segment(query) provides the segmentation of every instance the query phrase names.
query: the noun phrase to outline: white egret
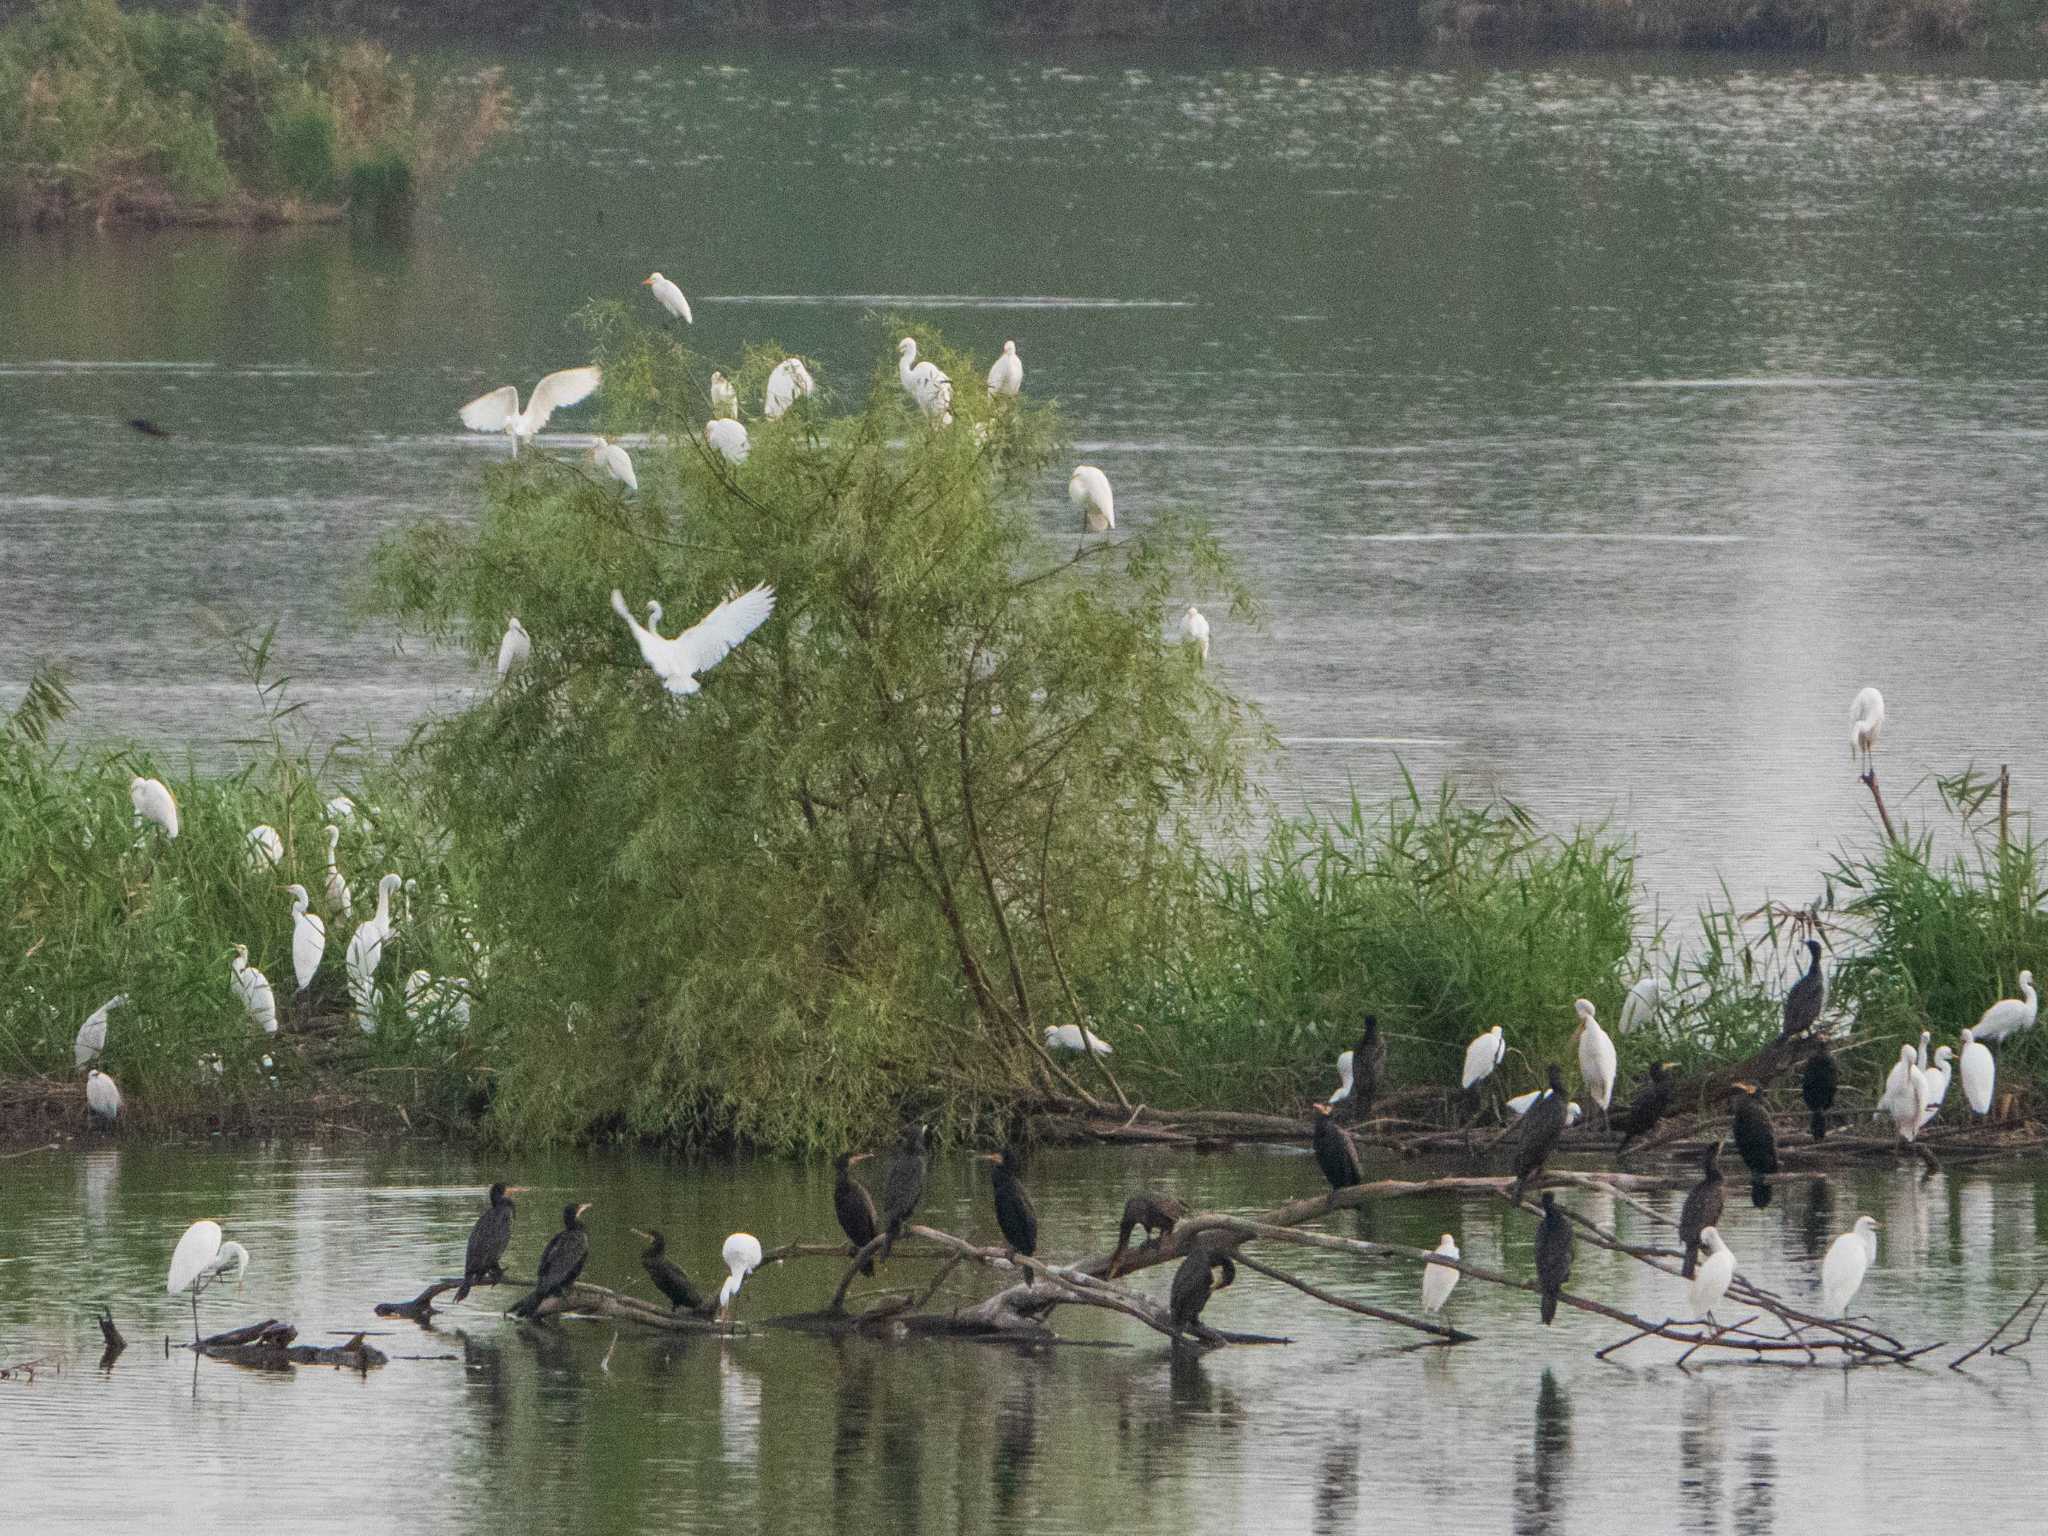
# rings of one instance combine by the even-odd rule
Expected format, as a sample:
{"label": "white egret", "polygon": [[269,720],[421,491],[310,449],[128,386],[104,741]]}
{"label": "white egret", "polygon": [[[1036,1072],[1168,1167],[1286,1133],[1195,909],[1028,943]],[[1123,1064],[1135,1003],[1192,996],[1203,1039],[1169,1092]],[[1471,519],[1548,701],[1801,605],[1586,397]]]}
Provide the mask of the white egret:
{"label": "white egret", "polygon": [[284,858],[284,848],[279,832],[267,824],[259,824],[249,830],[246,836],[250,866],[258,873],[267,873],[281,866]]}
{"label": "white egret", "polygon": [[503,385],[461,406],[459,414],[464,425],[472,431],[503,432],[512,437],[515,446],[540,434],[555,410],[580,404],[600,387],[602,376],[598,366],[586,366],[549,373],[535,385],[524,411],[520,409],[516,387]]}
{"label": "white egret", "polygon": [[167,1277],[166,1294],[174,1296],[187,1291],[191,1294],[196,1345],[199,1341],[197,1307],[199,1294],[211,1284],[230,1277],[239,1285],[250,1261],[248,1251],[239,1242],[222,1242],[223,1232],[218,1222],[202,1220],[192,1224],[181,1237],[174,1251]]}
{"label": "white egret", "polygon": [[989,396],[1016,396],[1020,394],[1023,377],[1023,367],[1014,340],[1006,340],[1001,355],[991,367],[986,381]]}
{"label": "white egret", "polygon": [[1924,1073],[1929,1067],[1929,1049],[1931,1038],[1931,1032],[1923,1029],[1920,1033],[1917,1049],[1917,1065]]}
{"label": "white egret", "polygon": [[83,1066],[98,1057],[104,1050],[110,1011],[115,1008],[127,1004],[127,994],[119,994],[106,1001],[85,1020],[78,1032],[74,1044],[75,1066]]}
{"label": "white egret", "polygon": [[1710,1319],[1713,1307],[1724,1297],[1732,1281],[1736,1264],[1735,1257],[1722,1238],[1717,1228],[1711,1225],[1704,1228],[1699,1237],[1703,1253],[1688,1284],[1688,1301],[1694,1318]]}
{"label": "white egret", "polygon": [[1604,1117],[1609,1109],[1618,1068],[1616,1047],[1595,1018],[1595,1006],[1590,1000],[1582,998],[1575,1001],[1574,1008],[1580,1022],[1575,1034],[1581,1075],[1590,1099],[1600,1108]]}
{"label": "white egret", "polygon": [[[1534,1104],[1548,1092],[1548,1088],[1528,1091],[1505,1100],[1505,1107],[1519,1118],[1527,1113]],[[1567,1103],[1566,1126],[1578,1125],[1583,1119],[1583,1107],[1574,1100]]]}
{"label": "white egret", "polygon": [[346,880],[338,869],[337,854],[341,833],[338,825],[328,824],[324,829],[327,843],[326,878],[325,894],[329,912],[344,920],[352,915],[352,895]]}
{"label": "white egret", "polygon": [[898,344],[900,384],[926,417],[948,426],[951,422],[950,403],[953,395],[950,378],[931,361],[917,362],[918,347],[914,339],[905,337]]}
{"label": "white egret", "polygon": [[390,899],[402,886],[401,876],[389,872],[379,881],[377,905],[374,914],[357,927],[345,951],[345,965],[350,993],[358,1014],[358,1021],[365,1033],[374,1032],[374,977],[381,960],[383,947],[392,930]]}
{"label": "white egret", "polygon": [[1889,1072],[1877,1105],[1877,1114],[1891,1118],[1901,1140],[1913,1140],[1922,1121],[1925,1106],[1926,1082],[1918,1067],[1916,1047],[1910,1043],[1901,1045],[1898,1058]]}
{"label": "white egret", "polygon": [[1854,698],[1851,713],[1851,736],[1852,756],[1861,755],[1867,771],[1874,772],[1874,753],[1885,718],[1885,704],[1881,693],[1876,687],[1865,687]]}
{"label": "white egret", "polygon": [[1966,1029],[1962,1032],[1959,1071],[1966,1100],[1974,1113],[1980,1116],[1988,1114],[1991,1108],[1996,1078],[1996,1063],[1989,1050],[1975,1038],[1974,1030]]}
{"label": "white egret", "polygon": [[248,964],[248,946],[237,943],[231,966],[231,989],[248,1013],[250,1020],[266,1034],[274,1034],[278,1028],[274,994],[270,983],[264,973]]}
{"label": "white egret", "polygon": [[738,400],[735,388],[720,371],[714,371],[710,377],[709,396],[714,418],[736,418],[738,413]]}
{"label": "white egret", "polygon": [[1115,529],[1114,495],[1112,486],[1106,474],[1095,466],[1083,464],[1076,467],[1071,474],[1068,489],[1070,503],[1083,513],[1083,531],[1090,533],[1101,533]]}
{"label": "white egret", "polygon": [[1859,1216],[1850,1232],[1839,1235],[1829,1247],[1822,1266],[1823,1313],[1845,1317],[1849,1305],[1859,1290],[1870,1266],[1875,1262],[1877,1247],[1877,1223],[1870,1216]]}
{"label": "white egret", "polygon": [[[1426,1312],[1437,1312],[1442,1310],[1461,1277],[1461,1272],[1457,1268],[1426,1262],[1421,1283],[1422,1302]],[[1442,1235],[1435,1252],[1455,1261],[1461,1258],[1461,1253],[1452,1235],[1447,1233]]]}
{"label": "white egret", "polygon": [[814,391],[814,381],[801,360],[790,356],[778,364],[770,374],[764,393],[763,415],[769,419],[779,419],[799,398],[810,396]]}
{"label": "white egret", "polygon": [[432,1023],[464,1030],[470,1022],[470,1003],[466,980],[459,978],[435,979],[427,970],[421,969],[409,973],[404,988],[405,1005],[416,1027]]}
{"label": "white egret", "polygon": [[88,1072],[85,1090],[88,1109],[91,1114],[109,1123],[117,1119],[122,1101],[117,1084],[109,1075],[95,1068]]}
{"label": "white egret", "polygon": [[1193,644],[1197,647],[1200,661],[1205,664],[1209,658],[1211,629],[1208,621],[1195,605],[1190,604],[1182,616],[1180,628],[1183,643]]}
{"label": "white egret", "polygon": [[351,820],[355,817],[356,808],[353,800],[343,794],[337,794],[326,803],[325,812],[331,818],[337,821]]}
{"label": "white egret", "polygon": [[1660,1010],[1663,1002],[1663,983],[1655,976],[1643,976],[1632,985],[1624,999],[1617,1031],[1623,1035],[1628,1035],[1652,1021]]}
{"label": "white egret", "polygon": [[314,978],[324,953],[326,938],[325,921],[309,910],[311,897],[303,885],[293,884],[286,888],[292,899],[293,933],[293,960],[298,994],[304,994]]}
{"label": "white egret", "polygon": [[1943,1045],[1936,1049],[1934,1063],[1925,1071],[1926,1090],[1925,1105],[1921,1121],[1922,1127],[1932,1121],[1944,1101],[1953,1077],[1953,1052],[1949,1046]]}
{"label": "white egret", "polygon": [[750,444],[746,428],[737,420],[729,417],[716,417],[706,423],[704,434],[707,444],[733,465],[745,464],[749,456]]}
{"label": "white egret", "polygon": [[1044,1042],[1046,1050],[1079,1054],[1085,1051],[1103,1055],[1114,1055],[1114,1049],[1091,1031],[1084,1032],[1080,1026],[1072,1024],[1047,1027],[1044,1032]]}
{"label": "white egret", "polygon": [[629,491],[638,492],[637,476],[630,456],[625,449],[602,436],[597,435],[589,454],[593,465],[603,471],[612,479],[625,485]]}
{"label": "white egret", "polygon": [[1469,1092],[1491,1075],[1504,1059],[1506,1050],[1502,1027],[1497,1025],[1470,1041],[1465,1054],[1460,1087]]}
{"label": "white egret", "polygon": [[2031,972],[2023,969],[2019,974],[2019,989],[2023,995],[2021,999],[2004,999],[1994,1003],[1985,1011],[1973,1031],[1974,1040],[1987,1044],[1996,1043],[2011,1035],[2032,1027],[2037,1020],[2038,1002]]}
{"label": "white egret", "polygon": [[693,324],[693,316],[686,297],[675,283],[656,271],[643,280],[643,286],[649,287],[654,298],[671,317],[680,319],[686,324]]}
{"label": "white egret", "polygon": [[718,1294],[718,1316],[720,1321],[731,1321],[733,1303],[746,1276],[759,1267],[763,1260],[763,1249],[758,1239],[750,1234],[736,1231],[723,1243],[722,1256],[729,1273]]}
{"label": "white egret", "polygon": [[728,596],[695,625],[669,640],[634,619],[618,589],[611,591],[611,605],[629,627],[645,660],[669,692],[683,698],[700,691],[697,676],[715,666],[772,616],[775,592],[767,585],[757,585],[746,592]]}
{"label": "white egret", "polygon": [[1350,1098],[1354,1089],[1354,1051],[1347,1049],[1337,1057],[1336,1066],[1339,1078],[1339,1087],[1328,1097],[1327,1102],[1333,1106]]}
{"label": "white egret", "polygon": [[167,786],[156,778],[132,777],[130,784],[131,802],[136,823],[150,822],[160,828],[169,839],[175,840],[179,833],[179,813],[175,800]]}

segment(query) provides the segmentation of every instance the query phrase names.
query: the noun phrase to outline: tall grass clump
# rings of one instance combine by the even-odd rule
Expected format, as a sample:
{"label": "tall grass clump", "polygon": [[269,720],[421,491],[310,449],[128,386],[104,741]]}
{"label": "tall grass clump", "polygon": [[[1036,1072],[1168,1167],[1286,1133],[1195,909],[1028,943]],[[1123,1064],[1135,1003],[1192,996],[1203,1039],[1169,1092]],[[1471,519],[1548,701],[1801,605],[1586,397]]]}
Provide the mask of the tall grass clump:
{"label": "tall grass clump", "polygon": [[[950,427],[925,421],[897,384],[888,331],[874,378],[831,381],[777,422],[750,418],[751,457],[734,467],[704,447],[706,362],[608,305],[590,315],[605,380],[591,427],[640,434],[637,496],[575,461],[527,451],[487,472],[479,518],[417,526],[380,552],[379,605],[409,628],[488,659],[513,614],[532,636],[532,661],[489,699],[428,729],[413,754],[433,812],[474,867],[495,958],[487,1009],[500,1133],[523,1140],[607,1136],[821,1148],[879,1134],[908,1110],[960,1127],[1071,1081],[1043,1055],[1041,1036],[1145,951],[1172,903],[1154,897],[1191,875],[1192,825],[1232,825],[1243,810],[1252,720],[1163,622],[1192,591],[1245,603],[1211,541],[1163,514],[1141,537],[1048,537],[1029,503],[1060,459],[1061,424],[1050,406],[984,397],[976,362],[918,336],[957,381]],[[607,600],[616,587],[637,614],[659,599],[672,633],[739,587],[774,586],[776,613],[685,701],[665,695]],[[755,402],[780,349],[760,348],[736,372],[741,400]]]}

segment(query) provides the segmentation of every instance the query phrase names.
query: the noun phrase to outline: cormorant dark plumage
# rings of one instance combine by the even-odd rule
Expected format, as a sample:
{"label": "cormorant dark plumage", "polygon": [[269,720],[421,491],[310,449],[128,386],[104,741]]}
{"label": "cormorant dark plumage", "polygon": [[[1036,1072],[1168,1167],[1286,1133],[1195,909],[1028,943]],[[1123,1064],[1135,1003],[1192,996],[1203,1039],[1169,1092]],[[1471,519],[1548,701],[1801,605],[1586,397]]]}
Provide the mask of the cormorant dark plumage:
{"label": "cormorant dark plumage", "polygon": [[144,435],[157,438],[166,439],[172,436],[171,432],[147,418],[132,418],[127,422],[133,429]]}
{"label": "cormorant dark plumage", "polygon": [[1364,1017],[1362,1033],[1353,1051],[1353,1087],[1349,1102],[1350,1118],[1356,1121],[1369,1118],[1384,1074],[1386,1062],[1386,1045],[1379,1032],[1375,1015],[1369,1014]]}
{"label": "cormorant dark plumage", "polygon": [[[834,1159],[835,1182],[834,1191],[835,1213],[842,1229],[857,1253],[874,1240],[880,1230],[876,1207],[872,1196],[865,1186],[850,1175],[852,1164],[868,1159],[872,1153],[842,1154]],[[871,1257],[862,1264],[861,1273],[872,1276],[875,1262]]]}
{"label": "cormorant dark plumage", "polygon": [[1541,1296],[1541,1319],[1546,1326],[1553,1322],[1560,1293],[1571,1275],[1574,1235],[1570,1221],[1556,1205],[1553,1192],[1545,1191],[1542,1197],[1543,1214],[1536,1234],[1535,1261]]}
{"label": "cormorant dark plumage", "polygon": [[926,1131],[923,1125],[909,1125],[902,1131],[898,1146],[885,1172],[881,1218],[884,1225],[884,1241],[878,1258],[887,1259],[902,1228],[920,1203],[925,1188],[927,1173]]}
{"label": "cormorant dark plumage", "polygon": [[684,1271],[666,1256],[666,1238],[659,1230],[633,1229],[636,1235],[646,1240],[648,1244],[641,1257],[642,1264],[653,1284],[669,1301],[673,1310],[679,1308],[708,1318],[715,1309]]}
{"label": "cormorant dark plumage", "polygon": [[1737,1082],[1734,1086],[1737,1095],[1733,1107],[1733,1134],[1739,1153],[1752,1176],[1751,1195],[1754,1206],[1760,1209],[1771,1203],[1771,1187],[1766,1177],[1781,1171],[1773,1126],[1755,1085]]}
{"label": "cormorant dark plumage", "polygon": [[1149,1242],[1172,1232],[1176,1224],[1187,1212],[1184,1203],[1175,1198],[1151,1192],[1144,1192],[1129,1197],[1124,1208],[1117,1245],[1112,1254],[1108,1271],[1109,1279],[1117,1276],[1133,1232],[1141,1227],[1147,1232]]}
{"label": "cormorant dark plumage", "polygon": [[[1201,1242],[1184,1258],[1171,1284],[1169,1308],[1174,1328],[1184,1332],[1195,1326],[1214,1291],[1228,1288],[1236,1278],[1236,1267],[1228,1252],[1217,1246]],[[1222,1278],[1219,1283],[1211,1280],[1214,1269],[1222,1270]]]}
{"label": "cormorant dark plumage", "polygon": [[1827,1131],[1827,1111],[1832,1108],[1838,1091],[1839,1071],[1837,1063],[1824,1040],[1816,1038],[1810,1055],[1802,1071],[1801,1080],[1802,1099],[1810,1111],[1810,1132],[1815,1141],[1823,1140]]}
{"label": "cormorant dark plumage", "polygon": [[453,1296],[456,1303],[465,1300],[475,1283],[495,1283],[503,1278],[502,1260],[510,1239],[517,1204],[508,1196],[508,1187],[500,1181],[490,1188],[488,1206],[474,1224],[468,1239],[462,1282]]}
{"label": "cormorant dark plumage", "polygon": [[[1037,1218],[1035,1209],[1019,1177],[1021,1166],[1014,1147],[1006,1147],[1001,1153],[982,1155],[993,1164],[992,1183],[997,1220],[1006,1242],[1013,1253],[1028,1258],[1035,1254],[1037,1243]],[[1024,1267],[1024,1279],[1028,1288],[1032,1283],[1032,1271]]]}
{"label": "cormorant dark plumage", "polygon": [[1518,1206],[1523,1199],[1528,1182],[1541,1170],[1548,1155],[1554,1150],[1566,1127],[1569,1106],[1561,1067],[1552,1062],[1547,1071],[1548,1090],[1521,1117],[1515,1160],[1516,1181],[1511,1198]]}
{"label": "cormorant dark plumage", "polygon": [[1809,1030],[1819,1019],[1825,1000],[1825,982],[1821,972],[1821,943],[1810,938],[1806,943],[1810,958],[1809,968],[1788,992],[1784,1005],[1781,1038],[1789,1038]]}
{"label": "cormorant dark plumage", "polygon": [[1362,1172],[1355,1145],[1350,1135],[1332,1118],[1330,1105],[1317,1102],[1313,1107],[1311,1144],[1318,1165],[1331,1186],[1333,1203],[1337,1191],[1363,1182]]}
{"label": "cormorant dark plumage", "polygon": [[591,1205],[566,1204],[563,1211],[563,1227],[549,1241],[542,1252],[535,1289],[509,1309],[513,1316],[530,1317],[547,1298],[563,1293],[580,1275],[588,1258],[589,1239],[580,1217]]}
{"label": "cormorant dark plumage", "polygon": [[1653,1062],[1648,1069],[1648,1081],[1624,1110],[1614,1117],[1612,1124],[1621,1134],[1616,1150],[1617,1161],[1626,1150],[1630,1142],[1649,1134],[1667,1113],[1672,1102],[1675,1086],[1668,1073],[1672,1063]]}
{"label": "cormorant dark plumage", "polygon": [[1724,1181],[1719,1165],[1720,1143],[1716,1141],[1705,1148],[1702,1157],[1703,1175],[1701,1181],[1689,1191],[1682,1206],[1679,1221],[1679,1235],[1684,1252],[1681,1274],[1688,1279],[1694,1277],[1703,1229],[1718,1223],[1724,1209]]}

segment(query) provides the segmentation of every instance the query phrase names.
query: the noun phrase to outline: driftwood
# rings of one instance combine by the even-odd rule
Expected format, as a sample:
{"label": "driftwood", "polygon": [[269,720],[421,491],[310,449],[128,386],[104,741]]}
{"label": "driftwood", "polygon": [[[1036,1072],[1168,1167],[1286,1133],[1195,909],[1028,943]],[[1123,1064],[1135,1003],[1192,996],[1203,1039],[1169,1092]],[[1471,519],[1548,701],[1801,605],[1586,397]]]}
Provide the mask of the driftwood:
{"label": "driftwood", "polygon": [[262,1322],[212,1335],[185,1347],[205,1356],[256,1369],[287,1370],[296,1365],[327,1365],[364,1371],[384,1365],[389,1357],[368,1343],[360,1331],[339,1346],[311,1346],[296,1343],[297,1327],[272,1318]]}
{"label": "driftwood", "polygon": [[2013,1353],[2029,1344],[2044,1311],[2048,1311],[2048,1302],[2044,1302],[2038,1307],[2023,1336],[2010,1344],[1994,1347],[1997,1341],[2030,1306],[2034,1305],[2044,1288],[2048,1288],[2048,1281],[2037,1281],[2028,1294],[1986,1339],[1950,1363],[1949,1368],[1959,1370],[1968,1360],[1988,1350],[1992,1355],[2003,1356]]}

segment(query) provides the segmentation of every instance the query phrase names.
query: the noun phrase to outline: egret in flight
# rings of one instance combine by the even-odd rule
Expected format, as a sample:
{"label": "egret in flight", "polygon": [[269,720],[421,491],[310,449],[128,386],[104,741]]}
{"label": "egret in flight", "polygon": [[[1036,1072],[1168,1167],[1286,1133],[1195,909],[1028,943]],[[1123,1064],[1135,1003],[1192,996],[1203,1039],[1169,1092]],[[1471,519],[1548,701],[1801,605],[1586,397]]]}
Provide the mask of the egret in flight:
{"label": "egret in flight", "polygon": [[192,1299],[195,1346],[199,1341],[197,1304],[200,1291],[221,1280],[231,1277],[239,1285],[249,1263],[249,1253],[239,1242],[222,1242],[223,1234],[218,1222],[202,1220],[192,1224],[182,1236],[175,1248],[167,1278],[166,1293],[173,1296],[188,1291]]}
{"label": "egret in flight", "polygon": [[1209,658],[1211,629],[1208,621],[1196,606],[1190,604],[1182,616],[1181,631],[1183,643],[1192,644],[1197,648],[1200,661],[1205,664]]}
{"label": "egret in flight", "polygon": [[687,299],[676,284],[656,271],[643,280],[643,285],[650,289],[654,298],[670,316],[681,320],[686,324],[693,324],[693,316]]}
{"label": "egret in flight", "polygon": [[175,840],[179,833],[179,811],[170,790],[160,779],[139,777],[131,777],[130,792],[134,816],[138,825],[144,822],[152,823],[161,829],[168,839]]}
{"label": "egret in flight", "polygon": [[987,381],[988,392],[991,397],[1002,396],[1014,397],[1020,394],[1023,377],[1023,366],[1014,340],[1006,340],[1001,355],[991,367]]}
{"label": "egret in flight", "polygon": [[458,415],[469,430],[484,432],[503,432],[512,437],[515,447],[541,433],[555,410],[576,405],[594,393],[601,385],[601,370],[594,365],[550,372],[535,385],[524,411],[520,409],[516,387],[506,385],[485,393],[461,407]]}
{"label": "egret in flight", "polygon": [[810,396],[814,391],[814,381],[801,360],[791,357],[780,362],[771,373],[764,392],[763,415],[769,419],[779,419],[799,398]]}
{"label": "egret in flight", "polygon": [[496,672],[501,682],[527,662],[531,652],[531,640],[517,616],[510,616],[499,648]]}
{"label": "egret in flight", "polygon": [[736,390],[721,371],[714,371],[710,377],[709,394],[713,417],[734,418],[738,412],[738,402]]}
{"label": "egret in flight", "polygon": [[127,994],[119,994],[106,1001],[85,1020],[78,1032],[74,1044],[75,1065],[82,1067],[99,1056],[104,1050],[110,1011],[128,1002]]}
{"label": "egret in flight", "polygon": [[927,418],[948,426],[952,419],[950,411],[952,384],[947,375],[930,361],[917,362],[918,347],[914,339],[905,336],[898,344],[899,364],[899,380],[903,388]]}
{"label": "egret in flight", "polygon": [[250,866],[258,873],[267,873],[281,865],[284,857],[284,849],[279,833],[268,824],[260,824],[250,829],[246,836]]}
{"label": "egret in flight", "polygon": [[292,900],[293,932],[293,961],[299,999],[303,1005],[305,992],[313,980],[324,953],[326,938],[326,927],[322,919],[310,911],[310,896],[305,886],[294,884],[287,888]]}
{"label": "egret in flight", "polygon": [[232,975],[231,979],[232,991],[245,1008],[251,1021],[266,1034],[274,1034],[278,1029],[273,988],[264,973],[248,964],[248,946],[237,943],[231,965]]}
{"label": "egret in flight", "polygon": [[1845,1316],[1850,1303],[1859,1290],[1871,1265],[1875,1262],[1877,1246],[1877,1223],[1870,1216],[1858,1216],[1851,1232],[1838,1236],[1829,1247],[1822,1266],[1823,1312],[1830,1315]]}
{"label": "egret in flight", "polygon": [[728,597],[698,623],[669,640],[635,620],[618,589],[611,592],[611,605],[631,630],[644,659],[670,693],[684,698],[699,691],[698,675],[715,666],[771,616],[774,604],[774,590],[764,584]]}
{"label": "egret in flight", "polygon": [[722,1249],[722,1256],[729,1273],[718,1294],[718,1317],[720,1321],[730,1321],[734,1303],[746,1276],[761,1266],[764,1257],[762,1245],[755,1236],[742,1232],[735,1232],[726,1239]]}
{"label": "egret in flight", "polygon": [[737,420],[730,417],[715,417],[705,425],[704,433],[707,443],[730,463],[737,465],[746,463],[750,450],[750,444],[746,428]]}
{"label": "egret in flight", "polygon": [[1874,753],[1885,718],[1885,703],[1881,693],[1876,687],[1865,687],[1854,698],[1851,713],[1851,736],[1852,756],[1861,756],[1867,773],[1874,773]]}
{"label": "egret in flight", "polygon": [[118,1117],[122,1101],[118,1086],[110,1076],[96,1068],[89,1071],[86,1082],[86,1097],[89,1113],[110,1124]]}
{"label": "egret in flight", "polygon": [[1975,1040],[1987,1044],[1996,1043],[2011,1035],[2032,1027],[2037,1020],[2038,1002],[2031,972],[2024,970],[2019,973],[2019,989],[2023,995],[2022,999],[2004,999],[1994,1003],[1985,1011],[1972,1032]]}
{"label": "egret in flight", "polygon": [[1109,479],[1098,467],[1084,464],[1076,467],[1071,474],[1068,489],[1070,504],[1082,510],[1084,532],[1101,533],[1115,529],[1114,495]]}
{"label": "egret in flight", "polygon": [[1084,1032],[1080,1025],[1069,1024],[1049,1026],[1043,1031],[1046,1050],[1079,1054],[1087,1050],[1103,1055],[1114,1055],[1113,1048],[1091,1031]]}
{"label": "egret in flight", "polygon": [[600,435],[595,438],[590,454],[592,462],[612,479],[625,485],[629,491],[638,492],[637,476],[631,458],[625,449]]}
{"label": "egret in flight", "polygon": [[338,846],[341,834],[338,825],[328,824],[324,829],[327,844],[326,877],[325,893],[329,912],[345,921],[352,913],[352,895],[346,880],[339,870],[337,860]]}

